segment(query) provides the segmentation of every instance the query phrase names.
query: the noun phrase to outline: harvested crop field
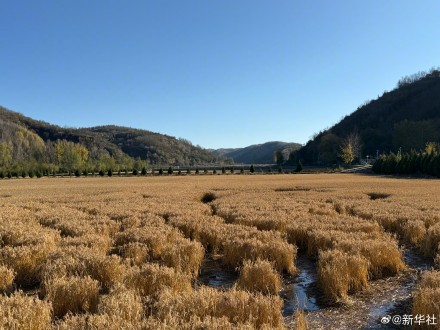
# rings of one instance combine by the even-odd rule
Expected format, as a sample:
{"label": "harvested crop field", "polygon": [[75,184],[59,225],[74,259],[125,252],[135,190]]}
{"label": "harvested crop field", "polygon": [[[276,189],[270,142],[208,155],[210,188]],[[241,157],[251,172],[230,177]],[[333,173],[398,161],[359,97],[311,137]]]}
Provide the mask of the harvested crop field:
{"label": "harvested crop field", "polygon": [[[291,327],[301,329],[350,329],[385,328],[380,319],[388,315],[434,315],[440,324],[440,273],[436,270],[440,259],[440,186],[438,180],[393,178],[348,174],[323,174],[319,175],[208,175],[145,177],[12,179],[0,181],[0,329],[255,329],[282,329]],[[418,328],[438,329],[438,325],[427,324],[425,320]]]}

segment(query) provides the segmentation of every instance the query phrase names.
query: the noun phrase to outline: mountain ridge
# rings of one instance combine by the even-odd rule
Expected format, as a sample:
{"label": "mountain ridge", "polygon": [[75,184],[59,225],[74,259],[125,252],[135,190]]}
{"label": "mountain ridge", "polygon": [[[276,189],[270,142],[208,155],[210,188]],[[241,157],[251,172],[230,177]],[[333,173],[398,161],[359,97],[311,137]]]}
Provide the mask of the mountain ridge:
{"label": "mountain ridge", "polygon": [[276,162],[275,158],[275,154],[278,150],[283,154],[283,158],[287,160],[290,153],[300,148],[301,144],[292,142],[272,141],[263,143],[250,145],[250,146],[239,148],[231,148],[207,149],[216,155],[227,157],[233,159],[235,163],[256,164],[272,164]]}
{"label": "mountain ridge", "polygon": [[365,103],[331,127],[318,133],[301,148],[291,155],[289,162],[294,163],[300,160],[305,163],[314,164],[334,164],[341,161],[340,148],[349,135],[354,134],[360,138],[361,146],[357,158],[366,157],[375,158],[378,154],[392,152],[416,150],[420,150],[429,142],[440,142],[440,69],[432,69],[428,72],[422,72],[402,78],[398,83],[396,88],[389,92],[385,92],[376,99]]}
{"label": "mountain ridge", "polygon": [[[143,159],[153,165],[198,165],[218,163],[230,163],[230,160],[220,156],[216,156],[205,149],[194,145],[188,140],[180,139],[167,135],[146,130],[115,125],[106,125],[82,128],[67,128],[34,119],[0,106],[1,129],[7,126],[14,130],[10,124],[18,125],[15,129],[24,129],[36,134],[45,142],[50,141],[64,140],[83,145],[89,150],[92,157],[99,158],[99,155],[104,153],[118,159],[126,156]],[[5,140],[2,136],[0,141]]]}

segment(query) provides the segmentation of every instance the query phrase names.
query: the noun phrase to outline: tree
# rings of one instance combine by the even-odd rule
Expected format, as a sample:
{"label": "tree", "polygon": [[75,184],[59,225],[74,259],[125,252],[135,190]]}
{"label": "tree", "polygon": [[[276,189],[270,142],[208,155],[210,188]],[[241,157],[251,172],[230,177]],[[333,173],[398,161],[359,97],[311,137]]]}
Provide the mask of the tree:
{"label": "tree", "polygon": [[428,154],[438,154],[440,151],[440,147],[439,143],[433,142],[427,142],[425,148],[425,152]]}
{"label": "tree", "polygon": [[250,171],[249,169],[250,173],[254,173],[255,171],[253,163],[250,167]]}
{"label": "tree", "polygon": [[359,153],[361,149],[361,143],[359,135],[356,133],[351,133],[344,139],[340,147],[340,155],[344,162],[347,164],[351,165],[354,160],[359,157]]}
{"label": "tree", "polygon": [[4,142],[0,142],[0,166],[9,166],[12,161],[12,147],[10,143]]}
{"label": "tree", "polygon": [[341,146],[341,156],[344,162],[347,164],[351,165],[355,158],[355,156],[353,148],[351,144],[348,144],[344,146]]}
{"label": "tree", "polygon": [[147,173],[146,167],[142,167],[141,174],[143,176],[145,176]]}
{"label": "tree", "polygon": [[62,168],[70,173],[76,169],[83,168],[88,159],[88,155],[89,153],[87,148],[79,144],[64,140],[58,140],[54,145],[56,156],[58,163]]}
{"label": "tree", "polygon": [[333,164],[337,163],[338,151],[338,147],[341,143],[341,139],[333,133],[329,132],[323,135],[320,139],[318,147],[318,158],[321,163],[328,164]]}
{"label": "tree", "polygon": [[303,168],[302,165],[301,161],[299,160],[296,167],[295,172],[299,173],[300,172],[301,172]]}
{"label": "tree", "polygon": [[167,170],[168,175],[172,175],[173,173],[173,168],[171,166],[168,168],[168,172]]}

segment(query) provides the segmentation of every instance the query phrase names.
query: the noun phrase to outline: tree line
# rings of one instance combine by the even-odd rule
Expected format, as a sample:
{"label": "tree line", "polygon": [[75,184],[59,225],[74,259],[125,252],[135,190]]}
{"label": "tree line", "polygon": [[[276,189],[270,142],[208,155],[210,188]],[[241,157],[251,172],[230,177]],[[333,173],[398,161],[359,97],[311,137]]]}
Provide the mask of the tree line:
{"label": "tree line", "polygon": [[425,150],[417,151],[413,150],[409,152],[403,152],[383,154],[379,157],[373,165],[373,171],[378,174],[413,174],[420,173],[440,177],[440,148],[438,143],[431,142],[426,145]]}
{"label": "tree line", "polygon": [[141,169],[147,167],[147,162],[138,158],[132,158],[126,155],[115,157],[107,153],[103,152],[95,157],[90,157],[90,152],[86,147],[81,144],[65,140],[50,141],[44,142],[36,135],[32,135],[31,141],[38,141],[31,144],[28,139],[19,136],[16,140],[6,140],[0,141],[0,176],[18,177],[52,175],[60,174],[61,173],[71,175],[79,173],[83,175],[113,172],[131,172],[135,170],[141,171]]}

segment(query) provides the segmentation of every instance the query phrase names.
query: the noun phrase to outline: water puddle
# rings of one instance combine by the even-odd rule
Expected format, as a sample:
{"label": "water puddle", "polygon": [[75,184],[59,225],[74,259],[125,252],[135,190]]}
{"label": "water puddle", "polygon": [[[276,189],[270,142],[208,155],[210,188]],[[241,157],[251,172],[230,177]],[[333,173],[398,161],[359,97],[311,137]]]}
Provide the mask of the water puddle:
{"label": "water puddle", "polygon": [[[306,312],[309,325],[314,329],[397,329],[390,324],[386,325],[380,323],[381,318],[388,315],[398,315],[411,314],[411,303],[412,293],[416,286],[421,272],[434,266],[432,258],[426,258],[414,249],[404,249],[404,262],[409,266],[409,270],[396,276],[370,281],[367,289],[351,296],[351,303],[344,306],[328,305],[317,283],[317,272],[316,263],[302,254],[298,255],[296,262],[299,273],[294,276],[285,276],[283,280],[283,290],[279,293],[284,301],[283,315],[288,323],[290,317],[298,308]],[[217,288],[231,288],[240,275],[235,271],[224,266],[219,256],[208,256],[203,263],[198,280],[199,284]]]}
{"label": "water puddle", "polygon": [[414,249],[404,249],[404,260],[410,269],[407,273],[397,277],[389,279],[390,285],[383,288],[376,299],[373,299],[369,310],[367,325],[362,329],[382,329],[386,328],[393,329],[393,325],[389,324],[386,326],[380,323],[381,318],[388,315],[398,315],[411,314],[411,302],[412,292],[415,288],[419,278],[419,274],[423,271],[429,269],[434,266],[433,260],[424,256],[419,252]]}
{"label": "water puddle", "polygon": [[400,274],[396,276],[370,281],[367,289],[350,297],[352,302],[346,306],[333,306],[314,311],[309,312],[307,316],[311,328],[316,329],[383,329],[401,329],[410,328],[400,325],[395,327],[391,323],[383,324],[380,322],[382,318],[388,315],[392,316],[397,315],[411,314],[411,305],[412,293],[418,282],[421,271],[431,268],[434,264],[432,259],[424,257],[414,249],[404,249],[404,262],[410,267],[409,271]]}
{"label": "water puddle", "polygon": [[230,289],[238,278],[238,273],[224,266],[220,258],[212,256],[210,256],[204,259],[198,279],[199,283],[210,287]]}
{"label": "water puddle", "polygon": [[317,273],[316,264],[304,255],[298,255],[296,261],[296,265],[300,272],[294,276],[284,278],[284,282],[283,289],[280,294],[284,301],[283,315],[285,316],[292,315],[297,308],[301,309],[308,312],[313,311],[317,311],[321,309],[323,304],[319,289],[317,285]]}

